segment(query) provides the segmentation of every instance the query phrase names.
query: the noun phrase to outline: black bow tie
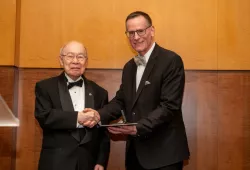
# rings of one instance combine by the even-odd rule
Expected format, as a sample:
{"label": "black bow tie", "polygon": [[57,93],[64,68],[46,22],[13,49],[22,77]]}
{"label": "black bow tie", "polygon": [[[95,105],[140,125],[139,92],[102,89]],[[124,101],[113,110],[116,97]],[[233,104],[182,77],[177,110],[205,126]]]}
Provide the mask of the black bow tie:
{"label": "black bow tie", "polygon": [[137,66],[143,65],[141,66],[146,66],[146,62],[145,57],[141,56],[135,56],[134,59],[135,62]]}
{"label": "black bow tie", "polygon": [[68,82],[68,89],[73,88],[71,87],[77,86],[82,87],[83,81],[81,78],[80,80],[79,80],[75,82]]}

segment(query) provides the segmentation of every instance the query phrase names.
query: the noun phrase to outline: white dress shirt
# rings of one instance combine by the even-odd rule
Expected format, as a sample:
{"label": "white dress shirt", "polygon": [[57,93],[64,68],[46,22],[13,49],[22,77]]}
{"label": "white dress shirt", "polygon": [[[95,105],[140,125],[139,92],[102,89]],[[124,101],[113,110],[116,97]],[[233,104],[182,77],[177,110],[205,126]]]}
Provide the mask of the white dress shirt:
{"label": "white dress shirt", "polygon": [[[137,66],[136,81],[136,92],[138,88],[142,77],[146,66],[140,65],[138,66]],[[146,63],[146,65],[152,52],[155,46],[155,44],[154,42],[151,48],[150,48],[148,52],[144,55]]]}
{"label": "white dress shirt", "polygon": [[[84,79],[83,81],[82,87],[76,86],[73,87],[69,89],[69,91],[72,102],[74,108],[75,109],[73,110],[78,112],[84,110],[85,106],[85,90]],[[67,84],[67,86],[69,82],[75,82],[81,79],[83,79],[82,77],[79,77],[76,81],[72,80],[65,72],[65,75],[68,80]],[[84,126],[80,125],[77,121],[76,124],[77,128],[81,128]]]}

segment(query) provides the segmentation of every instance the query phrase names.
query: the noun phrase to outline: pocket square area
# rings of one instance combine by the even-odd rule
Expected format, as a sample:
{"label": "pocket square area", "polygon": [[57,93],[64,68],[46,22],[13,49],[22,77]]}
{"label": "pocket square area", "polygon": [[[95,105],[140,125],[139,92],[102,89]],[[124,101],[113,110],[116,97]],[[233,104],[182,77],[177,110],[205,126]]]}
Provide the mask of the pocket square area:
{"label": "pocket square area", "polygon": [[147,85],[152,84],[148,81],[145,81],[145,85]]}

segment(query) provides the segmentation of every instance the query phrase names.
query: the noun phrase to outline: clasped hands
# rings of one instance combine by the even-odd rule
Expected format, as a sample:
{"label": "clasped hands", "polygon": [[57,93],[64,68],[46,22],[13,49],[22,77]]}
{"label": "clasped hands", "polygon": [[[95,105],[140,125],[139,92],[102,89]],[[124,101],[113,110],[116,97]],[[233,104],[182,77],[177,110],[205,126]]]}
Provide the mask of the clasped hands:
{"label": "clasped hands", "polygon": [[[100,122],[100,115],[96,110],[89,108],[85,108],[83,111],[79,112],[78,113],[78,123],[84,126],[91,128],[95,126],[96,124]],[[119,127],[108,127],[109,132],[113,134],[131,135],[135,135],[137,134],[137,130],[136,126],[121,126]]]}
{"label": "clasped hands", "polygon": [[92,128],[93,127],[100,121],[100,116],[98,112],[97,111],[90,108],[86,108],[82,111],[78,112],[77,122],[82,125],[86,127]]}

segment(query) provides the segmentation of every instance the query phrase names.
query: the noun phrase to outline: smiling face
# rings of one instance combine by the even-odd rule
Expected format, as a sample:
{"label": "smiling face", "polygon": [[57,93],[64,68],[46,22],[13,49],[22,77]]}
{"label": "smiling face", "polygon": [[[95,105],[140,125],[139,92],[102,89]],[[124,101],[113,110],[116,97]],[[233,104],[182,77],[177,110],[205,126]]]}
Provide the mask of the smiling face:
{"label": "smiling face", "polygon": [[71,79],[75,80],[79,78],[84,72],[87,64],[87,52],[83,45],[81,43],[74,41],[72,41],[65,45],[61,52],[59,59],[60,61],[61,66],[63,67],[65,72]]}
{"label": "smiling face", "polygon": [[155,31],[153,26],[150,26],[150,25],[146,19],[142,16],[137,16],[137,17],[127,20],[126,25],[126,30],[127,32],[131,32],[139,30],[145,30],[145,34],[140,36],[136,33],[134,33],[134,36],[129,38],[130,43],[134,50],[138,52],[141,56],[144,56],[150,48],[152,45],[154,41],[154,33]]}

